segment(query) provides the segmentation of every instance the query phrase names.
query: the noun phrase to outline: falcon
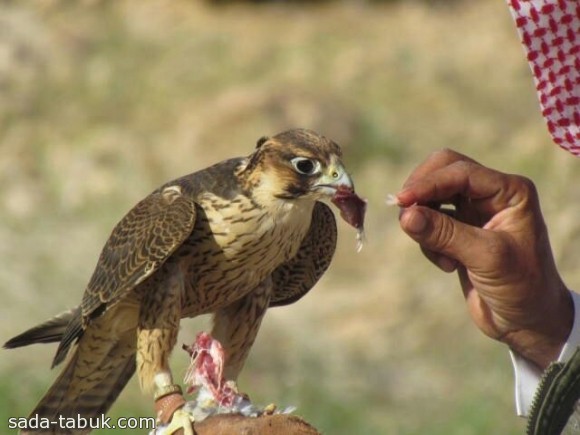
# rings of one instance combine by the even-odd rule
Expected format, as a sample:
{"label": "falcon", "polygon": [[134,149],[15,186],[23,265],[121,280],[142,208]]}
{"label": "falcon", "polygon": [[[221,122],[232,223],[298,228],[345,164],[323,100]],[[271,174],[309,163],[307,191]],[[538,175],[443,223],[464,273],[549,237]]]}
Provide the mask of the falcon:
{"label": "falcon", "polygon": [[[170,354],[176,343],[180,319],[213,313],[212,336],[222,344],[225,356],[224,377],[235,382],[243,366],[267,309],[295,302],[309,291],[327,269],[335,251],[337,232],[334,214],[321,200],[329,200],[337,206],[346,221],[362,232],[366,203],[355,193],[353,183],[342,162],[342,152],[336,143],[312,131],[295,129],[258,140],[255,151],[248,156],[230,159],[164,184],[132,208],[114,228],[102,251],[79,306],[27,331],[8,341],[3,347],[13,348],[36,343],[60,342],[52,366],[67,360],[65,367],[31,414],[55,421],[62,417],[98,417],[105,414],[136,370],[143,392],[153,393],[158,419],[163,423],[174,422],[185,402],[180,387],[174,383],[169,364]],[[52,428],[52,433],[70,433],[65,430]]]}

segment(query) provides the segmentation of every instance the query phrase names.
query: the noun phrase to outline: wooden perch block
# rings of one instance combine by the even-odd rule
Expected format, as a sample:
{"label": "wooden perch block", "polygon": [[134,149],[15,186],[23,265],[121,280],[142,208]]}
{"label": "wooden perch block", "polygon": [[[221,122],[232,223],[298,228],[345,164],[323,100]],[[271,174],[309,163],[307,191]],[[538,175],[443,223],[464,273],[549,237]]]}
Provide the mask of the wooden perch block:
{"label": "wooden perch block", "polygon": [[[321,435],[321,433],[299,417],[292,415],[265,415],[258,417],[247,417],[237,414],[224,414],[212,416],[201,422],[194,424],[194,431],[196,435],[234,435],[238,434],[249,435]],[[182,435],[184,431],[180,430],[175,434]]]}

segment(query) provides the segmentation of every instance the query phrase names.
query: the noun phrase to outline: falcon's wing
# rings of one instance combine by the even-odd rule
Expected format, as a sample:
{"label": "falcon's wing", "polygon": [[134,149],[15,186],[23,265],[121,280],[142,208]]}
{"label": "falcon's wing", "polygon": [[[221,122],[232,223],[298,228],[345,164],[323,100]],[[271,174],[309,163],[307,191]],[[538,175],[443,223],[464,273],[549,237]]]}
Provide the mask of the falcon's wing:
{"label": "falcon's wing", "polygon": [[334,215],[330,208],[321,202],[317,202],[314,207],[310,229],[303,240],[298,252],[294,258],[278,267],[272,274],[274,291],[270,301],[270,307],[281,306],[295,302],[307,293],[317,282],[329,266],[335,251],[337,236],[337,229]]}
{"label": "falcon's wing", "polygon": [[104,247],[83,298],[81,306],[83,318],[100,313],[111,303],[117,300],[156,271],[190,234],[194,226],[196,214],[196,205],[191,196],[182,194],[181,186],[170,185],[162,189],[154,192],[136,205],[115,227]]}

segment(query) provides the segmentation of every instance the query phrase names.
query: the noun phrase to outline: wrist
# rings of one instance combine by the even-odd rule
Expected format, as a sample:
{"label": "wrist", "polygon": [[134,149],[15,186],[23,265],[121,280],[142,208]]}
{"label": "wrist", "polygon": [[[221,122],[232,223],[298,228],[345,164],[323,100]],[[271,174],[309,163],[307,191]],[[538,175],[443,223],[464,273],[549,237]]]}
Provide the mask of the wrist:
{"label": "wrist", "polygon": [[543,370],[552,362],[557,360],[564,346],[568,339],[574,323],[574,305],[570,291],[564,287],[563,291],[558,292],[558,297],[556,303],[551,304],[552,309],[545,309],[541,320],[536,323],[525,328],[519,329],[505,335],[503,340],[512,350],[536,365]]}

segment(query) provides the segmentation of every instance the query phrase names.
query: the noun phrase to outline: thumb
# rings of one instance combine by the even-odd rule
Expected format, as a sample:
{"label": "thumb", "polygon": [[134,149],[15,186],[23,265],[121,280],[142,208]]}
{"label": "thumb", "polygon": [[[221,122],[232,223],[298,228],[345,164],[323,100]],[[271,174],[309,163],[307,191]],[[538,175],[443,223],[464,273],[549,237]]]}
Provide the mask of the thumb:
{"label": "thumb", "polygon": [[468,268],[481,260],[481,253],[486,252],[486,248],[490,241],[490,232],[461,222],[445,214],[424,206],[413,206],[402,210],[400,217],[400,224],[402,229],[423,248],[449,257],[458,261]]}

